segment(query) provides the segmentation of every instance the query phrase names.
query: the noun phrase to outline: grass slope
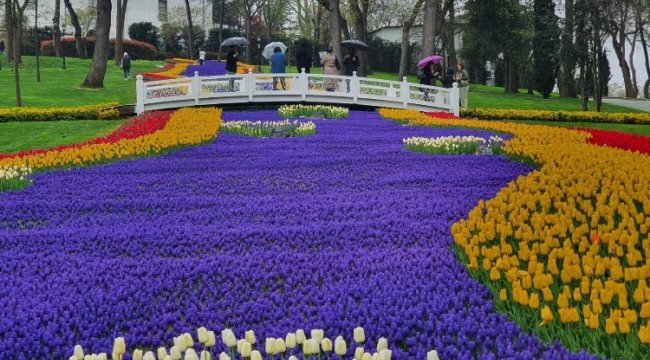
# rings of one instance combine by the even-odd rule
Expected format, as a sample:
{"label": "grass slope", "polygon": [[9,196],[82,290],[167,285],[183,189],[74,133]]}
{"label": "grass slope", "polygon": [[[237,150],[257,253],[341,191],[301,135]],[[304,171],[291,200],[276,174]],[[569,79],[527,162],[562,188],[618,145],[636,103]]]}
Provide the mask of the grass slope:
{"label": "grass slope", "polygon": [[[113,61],[109,61],[103,89],[81,89],[80,85],[86,77],[91,61],[71,58],[66,58],[67,69],[62,69],[62,59],[53,57],[41,57],[41,83],[36,82],[36,61],[34,56],[24,56],[20,71],[21,90],[23,106],[34,107],[44,107],[75,106],[111,102],[117,102],[121,104],[132,104],[136,102],[134,77],[138,73],[154,70],[163,65],[163,62],[147,61],[133,61],[131,81],[125,81],[121,69]],[[0,107],[15,107],[14,73],[3,56],[0,75]]]}
{"label": "grass slope", "polygon": [[26,150],[37,149],[45,149],[63,145],[79,143],[97,137],[106,135],[118,128],[124,122],[121,120],[103,121],[95,120],[80,120],[76,121],[36,122],[16,122],[0,123],[0,153],[13,153]]}

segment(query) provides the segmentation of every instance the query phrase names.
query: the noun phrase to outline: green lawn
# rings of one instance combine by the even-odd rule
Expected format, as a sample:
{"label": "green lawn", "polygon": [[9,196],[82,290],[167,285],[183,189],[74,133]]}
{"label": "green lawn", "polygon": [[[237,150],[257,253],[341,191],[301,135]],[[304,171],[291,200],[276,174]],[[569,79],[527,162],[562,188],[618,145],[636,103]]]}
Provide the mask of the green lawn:
{"label": "green lawn", "polygon": [[[66,57],[67,69],[62,69],[62,59],[53,57],[41,57],[41,83],[36,82],[36,62],[35,57],[25,55],[20,71],[23,106],[40,107],[75,106],[111,102],[117,102],[121,104],[132,104],[136,102],[135,91],[135,74],[143,72],[152,71],[165,64],[163,62],[145,61],[132,61],[132,77],[131,81],[125,81],[120,68],[110,60],[105,79],[104,88],[96,90],[82,89],[79,86],[84,80],[92,60],[83,60]],[[14,74],[5,57],[2,57],[2,71],[0,71],[0,107],[15,107]]]}
{"label": "green lawn", "polygon": [[[579,99],[560,99],[557,94],[553,94],[550,99],[543,99],[540,94],[531,95],[527,94],[527,90],[522,89],[519,94],[508,94],[504,92],[503,88],[480,85],[471,85],[469,92],[469,108],[476,108],[522,109],[533,110],[550,110],[577,111],[581,110],[581,104]],[[602,111],[607,112],[638,112],[638,110],[609,104],[603,104]],[[394,73],[375,72],[368,77],[386,80],[399,81],[398,75]],[[296,66],[289,66],[286,71],[292,73],[297,71]],[[407,77],[410,82],[417,82],[415,75],[410,75]],[[312,73],[322,73],[322,68],[312,68]],[[262,66],[263,72],[270,72],[270,66]],[[595,109],[594,103],[590,103],[590,109]]]}
{"label": "green lawn", "polygon": [[45,149],[63,145],[79,143],[97,137],[106,135],[118,128],[124,122],[121,120],[78,120],[73,121],[31,122],[16,122],[0,123],[0,153],[11,153],[33,149]]}

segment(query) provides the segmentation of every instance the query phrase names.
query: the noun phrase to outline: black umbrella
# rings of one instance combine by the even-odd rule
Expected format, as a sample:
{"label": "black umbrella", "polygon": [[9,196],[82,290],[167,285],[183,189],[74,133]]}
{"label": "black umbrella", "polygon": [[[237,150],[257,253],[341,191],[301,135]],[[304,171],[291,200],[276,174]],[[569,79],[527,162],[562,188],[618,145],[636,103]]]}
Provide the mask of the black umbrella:
{"label": "black umbrella", "polygon": [[369,50],[369,46],[363,42],[359,40],[351,39],[352,40],[347,40],[342,42],[341,45],[345,47],[351,47],[357,50],[365,51]]}
{"label": "black umbrella", "polygon": [[224,41],[221,45],[222,47],[235,46],[244,46],[249,44],[249,42],[246,38],[240,37],[234,37],[224,40]]}

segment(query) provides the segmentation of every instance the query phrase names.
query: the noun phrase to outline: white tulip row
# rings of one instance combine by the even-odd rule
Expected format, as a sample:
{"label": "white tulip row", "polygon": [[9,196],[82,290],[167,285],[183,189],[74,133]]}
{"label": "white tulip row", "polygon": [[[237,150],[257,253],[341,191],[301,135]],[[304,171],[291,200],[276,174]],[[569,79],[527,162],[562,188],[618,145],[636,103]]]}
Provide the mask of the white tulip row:
{"label": "white tulip row", "polygon": [[334,118],[345,118],[349,116],[349,109],[344,107],[340,107],[321,105],[283,105],[278,110],[278,114],[282,117],[297,117],[303,115],[329,115]]}
{"label": "white tulip row", "polygon": [[4,167],[0,167],[0,181],[5,180],[12,180],[16,179],[21,180],[25,180],[28,175],[32,173],[32,169],[24,166],[23,167],[13,166],[6,166]]}
{"label": "white tulip row", "polygon": [[421,146],[425,147],[446,148],[451,148],[459,145],[465,143],[485,144],[486,140],[482,138],[473,136],[447,136],[449,137],[427,138],[421,137],[417,137],[405,138],[403,141],[405,145],[410,146]]}
{"label": "white tulip row", "polygon": [[[293,355],[294,350],[303,354],[303,359],[309,359],[313,358],[321,359],[321,355],[325,355],[329,358],[332,352],[344,359],[348,352],[348,345],[342,336],[338,336],[333,343],[321,329],[313,329],[310,333],[311,337],[307,338],[304,330],[299,329],[295,332],[287,334],[285,338],[266,338],[264,344],[264,352],[269,359],[275,359],[276,355],[282,360],[288,355],[288,360],[298,360],[297,356]],[[202,344],[204,349],[198,355],[194,348],[194,341],[191,334],[185,333],[173,339],[174,345],[168,350],[164,347],[158,348],[156,354],[152,351],[134,350],[132,356],[133,360],[212,360],[211,352],[216,343],[215,333],[202,327],[197,330],[198,341]],[[264,355],[258,350],[254,350],[258,340],[252,330],[246,331],[243,338],[237,339],[232,329],[224,329],[221,333],[221,340],[228,350],[219,354],[218,360],[233,360],[237,359],[254,360],[262,360]],[[376,352],[367,352],[363,346],[366,340],[365,332],[362,327],[356,327],[353,332],[353,339],[357,346],[351,359],[358,360],[391,360],[392,352],[388,347],[388,342],[386,338],[380,338],[377,342]],[[76,345],[73,354],[68,360],[108,360],[107,353],[85,355],[81,345]],[[122,360],[126,350],[126,346],[124,337],[119,337],[114,340],[112,352],[112,360]],[[432,350],[427,353],[427,360],[440,360],[436,350]]]}

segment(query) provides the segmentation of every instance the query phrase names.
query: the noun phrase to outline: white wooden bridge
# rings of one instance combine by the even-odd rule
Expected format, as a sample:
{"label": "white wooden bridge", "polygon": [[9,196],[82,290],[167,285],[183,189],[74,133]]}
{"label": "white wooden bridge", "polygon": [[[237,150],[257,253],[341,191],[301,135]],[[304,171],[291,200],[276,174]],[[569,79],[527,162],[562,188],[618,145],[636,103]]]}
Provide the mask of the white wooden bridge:
{"label": "white wooden bridge", "polygon": [[[401,82],[358,77],[356,73],[351,77],[304,73],[304,68],[302,73],[270,74],[255,74],[251,72],[246,74],[211,76],[200,76],[195,72],[194,77],[145,82],[140,74],[137,78],[137,99],[136,112],[140,114],[147,111],[194,106],[259,103],[310,103],[350,105],[359,105],[427,111],[445,111],[459,115],[459,90],[455,83],[452,89],[410,83],[405,79]],[[282,87],[282,78],[286,86]]]}

